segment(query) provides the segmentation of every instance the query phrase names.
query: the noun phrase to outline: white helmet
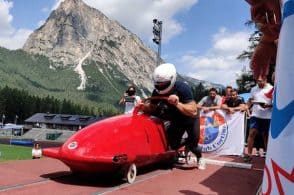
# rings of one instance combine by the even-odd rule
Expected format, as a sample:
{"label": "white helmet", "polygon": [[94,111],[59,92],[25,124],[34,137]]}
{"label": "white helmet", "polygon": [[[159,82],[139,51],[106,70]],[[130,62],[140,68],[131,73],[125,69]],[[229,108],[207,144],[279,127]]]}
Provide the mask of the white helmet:
{"label": "white helmet", "polygon": [[153,75],[154,85],[156,91],[160,94],[167,94],[173,87],[176,81],[176,69],[174,65],[169,63],[164,63],[155,68]]}

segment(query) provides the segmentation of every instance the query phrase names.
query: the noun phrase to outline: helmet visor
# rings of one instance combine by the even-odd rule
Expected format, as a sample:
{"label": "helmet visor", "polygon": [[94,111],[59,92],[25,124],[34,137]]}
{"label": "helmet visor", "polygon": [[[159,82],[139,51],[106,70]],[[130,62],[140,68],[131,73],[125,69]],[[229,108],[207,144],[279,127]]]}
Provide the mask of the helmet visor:
{"label": "helmet visor", "polygon": [[163,82],[155,82],[155,84],[154,85],[156,89],[160,91],[165,89],[169,87],[171,83],[171,81],[167,81]]}

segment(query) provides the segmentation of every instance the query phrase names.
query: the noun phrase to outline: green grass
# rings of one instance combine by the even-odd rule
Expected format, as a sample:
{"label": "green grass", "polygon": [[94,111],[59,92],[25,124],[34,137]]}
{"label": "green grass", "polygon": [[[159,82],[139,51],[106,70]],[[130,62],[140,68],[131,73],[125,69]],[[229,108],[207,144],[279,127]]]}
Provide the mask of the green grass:
{"label": "green grass", "polygon": [[[118,111],[122,111],[118,104],[121,95],[125,90],[127,86],[131,81],[122,73],[118,69],[117,65],[113,64],[104,64],[96,61],[86,60],[83,65],[83,68],[87,76],[87,83],[85,91],[76,90],[80,83],[79,75],[73,70],[73,66],[59,67],[52,69],[56,64],[48,59],[47,57],[40,55],[32,55],[20,50],[10,50],[0,47],[0,87],[4,87],[7,86],[11,88],[24,89],[32,95],[36,95],[42,97],[52,96],[62,101],[64,99],[70,100],[76,104],[87,106],[94,108],[94,113],[99,114],[103,112],[104,114],[108,113],[117,114]],[[109,42],[112,46],[115,43]]]}
{"label": "green grass", "polygon": [[13,145],[8,145],[0,144],[0,150],[1,154],[0,158],[0,162],[11,160],[19,160],[30,159],[32,158],[31,154],[32,148],[30,147],[17,146]]}

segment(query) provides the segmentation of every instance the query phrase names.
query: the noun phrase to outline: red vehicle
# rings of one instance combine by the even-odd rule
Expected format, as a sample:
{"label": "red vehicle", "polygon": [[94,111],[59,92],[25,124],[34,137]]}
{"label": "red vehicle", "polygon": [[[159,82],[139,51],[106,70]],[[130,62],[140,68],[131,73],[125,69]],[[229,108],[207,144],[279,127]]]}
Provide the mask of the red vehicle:
{"label": "red vehicle", "polygon": [[137,172],[137,168],[152,164],[161,162],[170,164],[174,159],[176,155],[175,151],[169,150],[169,146],[166,137],[163,123],[159,118],[147,115],[139,112],[136,108],[132,114],[116,116],[99,121],[79,131],[70,138],[60,147],[43,149],[43,154],[46,156],[58,159],[65,163],[74,172],[103,173],[123,173],[127,181],[130,183],[134,182]]}

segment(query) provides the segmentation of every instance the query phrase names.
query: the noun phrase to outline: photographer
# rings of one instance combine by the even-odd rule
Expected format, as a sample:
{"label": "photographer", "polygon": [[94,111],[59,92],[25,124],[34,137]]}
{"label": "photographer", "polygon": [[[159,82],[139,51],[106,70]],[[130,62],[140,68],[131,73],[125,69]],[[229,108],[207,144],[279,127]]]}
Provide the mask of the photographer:
{"label": "photographer", "polygon": [[125,105],[125,109],[124,113],[127,114],[132,113],[134,109],[134,107],[139,103],[141,99],[140,97],[136,95],[136,91],[135,86],[131,85],[130,85],[119,102],[120,105]]}

